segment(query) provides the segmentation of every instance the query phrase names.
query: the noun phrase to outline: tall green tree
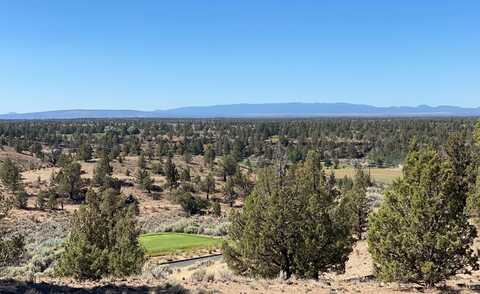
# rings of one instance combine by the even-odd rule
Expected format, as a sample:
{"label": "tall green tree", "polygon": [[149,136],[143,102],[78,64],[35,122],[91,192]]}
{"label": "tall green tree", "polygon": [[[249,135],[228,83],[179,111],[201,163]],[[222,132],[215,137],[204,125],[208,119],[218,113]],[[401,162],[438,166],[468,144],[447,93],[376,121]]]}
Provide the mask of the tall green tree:
{"label": "tall green tree", "polygon": [[327,191],[326,180],[318,154],[312,151],[308,153],[306,161],[298,164],[285,174],[278,172],[273,166],[260,170],[257,183],[249,196],[242,211],[234,211],[231,217],[231,224],[229,231],[230,242],[224,244],[224,256],[227,263],[238,274],[266,277],[276,277],[282,272],[287,278],[294,274],[300,277],[309,278],[318,278],[320,272],[334,270],[340,271],[344,270],[345,263],[352,248],[353,239],[351,235],[351,226],[345,212],[341,199],[332,197]]}
{"label": "tall green tree", "polygon": [[206,192],[207,193],[206,196],[207,200],[209,199],[209,195],[215,191],[215,179],[211,173],[209,173],[201,184],[202,191]]}
{"label": "tall green tree", "polygon": [[70,162],[62,168],[55,177],[56,190],[60,194],[64,195],[69,198],[73,200],[77,196],[80,194],[82,185],[81,172],[81,165],[76,162]]}
{"label": "tall green tree", "polygon": [[235,157],[231,155],[226,155],[222,157],[220,164],[222,171],[223,176],[223,180],[226,181],[227,180],[227,176],[232,176],[234,175],[237,168],[237,163]]}
{"label": "tall green tree", "polygon": [[465,145],[454,137],[442,153],[430,147],[413,148],[407,156],[403,171],[403,178],[395,181],[390,189],[386,191],[384,201],[378,211],[372,214],[369,219],[368,237],[369,251],[372,256],[377,274],[382,280],[390,281],[413,282],[430,286],[442,281],[462,270],[478,269],[477,256],[471,247],[477,234],[475,227],[468,222],[465,206],[470,184],[470,175],[466,174],[470,164]]}
{"label": "tall green tree", "polygon": [[212,167],[214,164],[215,158],[216,156],[215,151],[212,145],[210,144],[208,144],[206,149],[204,153],[204,164],[209,167]]}
{"label": "tall green tree", "polygon": [[115,190],[107,189],[100,194],[90,191],[87,196],[87,204],[82,206],[74,215],[72,221],[72,230],[65,244],[65,250],[58,263],[57,272],[62,275],[69,276],[79,279],[98,279],[105,276],[123,277],[140,272],[144,259],[144,252],[138,241],[140,231],[135,219],[135,207],[126,203]]}
{"label": "tall green tree", "polygon": [[94,172],[93,179],[94,183],[99,186],[103,186],[107,180],[107,178],[111,176],[113,169],[111,165],[111,161],[109,157],[106,153],[103,153],[100,159],[96,164]]}
{"label": "tall green tree", "polygon": [[79,147],[77,156],[79,160],[85,161],[86,162],[92,159],[93,153],[93,149],[91,145],[87,143],[82,143]]}
{"label": "tall green tree", "polygon": [[480,119],[476,125],[473,135],[473,143],[474,143],[472,147],[473,151],[473,159],[475,162],[474,170],[475,176],[475,185],[470,192],[469,196],[467,200],[467,208],[470,214],[475,217],[477,222],[479,221],[480,213]]}
{"label": "tall green tree", "polygon": [[178,171],[176,167],[171,158],[172,157],[168,157],[164,166],[164,172],[167,182],[167,186],[171,188],[175,188],[178,184],[178,180],[179,176]]}
{"label": "tall green tree", "polygon": [[[23,236],[18,235],[8,238],[4,237],[4,231],[0,226],[0,267],[10,265],[15,263],[25,252],[25,245]],[[5,194],[0,193],[0,225],[3,218],[5,218],[13,206],[13,202],[11,198],[4,195]]]}
{"label": "tall green tree", "polygon": [[137,183],[140,187],[142,189],[148,192],[149,193],[151,192],[154,182],[153,178],[151,176],[149,171],[145,169],[138,169],[136,175],[136,179]]}
{"label": "tall green tree", "polygon": [[0,180],[3,185],[13,193],[23,189],[23,185],[22,181],[23,181],[20,168],[11,159],[7,158],[2,162],[0,164]]}
{"label": "tall green tree", "polygon": [[362,239],[362,236],[365,231],[367,227],[367,221],[371,206],[367,197],[367,189],[371,184],[370,178],[368,174],[360,167],[355,167],[355,175],[353,180],[353,184],[351,188],[346,190],[345,195],[345,201],[347,202],[347,206],[350,211],[351,218],[353,229],[358,239]]}

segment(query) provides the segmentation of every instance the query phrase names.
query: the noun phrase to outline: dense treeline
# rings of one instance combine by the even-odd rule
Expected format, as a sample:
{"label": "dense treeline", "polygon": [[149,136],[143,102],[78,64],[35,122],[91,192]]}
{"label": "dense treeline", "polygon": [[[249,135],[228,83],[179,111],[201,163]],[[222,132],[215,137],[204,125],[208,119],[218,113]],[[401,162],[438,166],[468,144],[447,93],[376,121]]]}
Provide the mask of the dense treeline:
{"label": "dense treeline", "polygon": [[122,153],[129,154],[151,153],[205,155],[205,144],[211,144],[216,155],[233,154],[238,160],[252,155],[272,160],[274,143],[279,142],[287,148],[289,159],[294,162],[305,159],[308,150],[315,149],[322,160],[351,159],[367,158],[378,165],[402,163],[411,138],[416,136],[419,141],[436,146],[445,143],[447,133],[462,132],[468,135],[472,133],[475,120],[471,118],[426,119],[414,118],[322,118],[324,119],[258,120],[156,120],[151,119],[123,120],[67,120],[35,121],[8,121],[0,122],[0,144],[12,146],[19,152],[28,151],[40,157],[45,157],[44,147],[51,149],[47,159],[53,163],[57,161],[51,151],[65,148],[76,149],[83,148],[83,155],[91,145],[115,155]]}

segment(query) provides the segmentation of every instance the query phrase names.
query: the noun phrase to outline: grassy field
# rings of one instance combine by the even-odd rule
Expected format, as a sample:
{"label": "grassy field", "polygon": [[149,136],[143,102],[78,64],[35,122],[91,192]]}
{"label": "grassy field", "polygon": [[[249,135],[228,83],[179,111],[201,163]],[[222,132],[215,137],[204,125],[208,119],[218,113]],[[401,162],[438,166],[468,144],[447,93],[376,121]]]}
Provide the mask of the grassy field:
{"label": "grassy field", "polygon": [[186,250],[204,248],[210,248],[219,247],[223,241],[223,239],[206,236],[192,234],[176,233],[157,233],[141,235],[139,239],[147,254],[151,256],[163,254],[179,250]]}
{"label": "grassy field", "polygon": [[[385,184],[392,184],[393,180],[402,176],[402,170],[399,168],[367,168],[366,171],[369,172],[374,181]],[[353,167],[347,167],[343,168],[335,169],[334,172],[337,179],[346,176],[353,177],[355,170]]]}

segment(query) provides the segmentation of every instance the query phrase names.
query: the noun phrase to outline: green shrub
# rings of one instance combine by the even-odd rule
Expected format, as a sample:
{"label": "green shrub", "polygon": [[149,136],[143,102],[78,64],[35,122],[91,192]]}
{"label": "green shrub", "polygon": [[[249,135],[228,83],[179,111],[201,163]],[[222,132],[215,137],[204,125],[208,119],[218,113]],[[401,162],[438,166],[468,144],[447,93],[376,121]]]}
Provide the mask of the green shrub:
{"label": "green shrub", "polygon": [[20,209],[24,209],[27,208],[28,196],[29,196],[27,192],[23,191],[18,191],[15,196],[15,206]]}

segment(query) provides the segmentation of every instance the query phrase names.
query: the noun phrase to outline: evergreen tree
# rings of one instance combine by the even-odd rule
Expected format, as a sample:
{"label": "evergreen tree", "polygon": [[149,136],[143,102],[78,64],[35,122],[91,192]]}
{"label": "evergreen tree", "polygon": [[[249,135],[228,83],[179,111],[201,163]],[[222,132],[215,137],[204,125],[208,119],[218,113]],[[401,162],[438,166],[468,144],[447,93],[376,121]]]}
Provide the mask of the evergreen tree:
{"label": "evergreen tree", "polygon": [[79,146],[78,153],[78,159],[83,161],[87,162],[92,159],[93,153],[93,149],[90,144],[84,143],[83,143]]}
{"label": "evergreen tree", "polygon": [[225,182],[227,180],[227,176],[233,176],[235,173],[237,167],[237,163],[235,159],[232,155],[225,155],[227,156],[223,156],[221,161],[220,163],[222,170],[223,178]]}
{"label": "evergreen tree", "polygon": [[[25,252],[25,245],[23,236],[17,235],[10,238],[5,238],[4,234],[4,230],[0,228],[0,267],[14,264]],[[0,193],[0,223],[4,217],[5,218],[11,209],[13,205],[11,199],[7,197]]]}
{"label": "evergreen tree", "polygon": [[207,193],[206,196],[207,199],[209,199],[209,195],[215,191],[215,179],[211,173],[209,173],[203,182],[201,186],[203,191]]}
{"label": "evergreen tree", "polygon": [[143,153],[142,152],[138,158],[137,165],[137,167],[140,169],[146,169],[147,167],[147,162]]}
{"label": "evergreen tree", "polygon": [[62,275],[69,276],[79,279],[98,279],[104,276],[110,275],[118,277],[123,277],[140,272],[144,259],[144,253],[138,241],[140,231],[136,223],[134,206],[125,204],[114,190],[105,190],[99,195],[92,191],[87,194],[87,204],[81,207],[73,216],[72,230],[65,244],[65,250],[58,263],[57,272]]}
{"label": "evergreen tree", "polygon": [[112,175],[113,169],[110,163],[110,159],[108,155],[104,153],[103,153],[100,160],[97,163],[95,167],[93,178],[94,183],[99,186],[104,186],[106,179]]}
{"label": "evergreen tree", "polygon": [[22,189],[23,185],[22,181],[22,177],[20,169],[11,159],[7,158],[0,164],[0,180],[3,185],[13,193],[14,193]]}
{"label": "evergreen tree", "polygon": [[370,211],[370,204],[367,197],[367,187],[371,185],[370,179],[367,173],[360,167],[356,167],[355,171],[355,175],[353,180],[353,184],[351,188],[346,190],[345,196],[345,200],[348,202],[347,206],[351,213],[352,223],[353,229],[358,239],[362,240],[362,235],[367,227],[367,221],[368,215]]}
{"label": "evergreen tree", "polygon": [[282,273],[288,278],[294,274],[300,277],[311,278],[318,278],[320,272],[334,270],[342,271],[352,247],[351,227],[345,212],[342,202],[337,198],[331,198],[326,186],[326,179],[317,152],[309,152],[305,161],[283,175],[271,167],[261,170],[258,176],[258,180],[251,194],[247,197],[244,209],[240,212],[234,211],[231,217],[231,225],[229,229],[230,242],[224,244],[224,256],[227,263],[235,272],[245,275],[268,277],[275,277]]}
{"label": "evergreen tree", "polygon": [[40,191],[37,195],[35,205],[37,209],[42,210],[46,207],[45,206],[47,196],[45,192],[44,191]]}
{"label": "evergreen tree", "polygon": [[51,210],[53,210],[57,209],[58,205],[57,196],[53,191],[49,191],[48,193],[47,208]]}
{"label": "evergreen tree", "polygon": [[192,215],[201,213],[203,210],[208,208],[209,206],[209,201],[198,197],[194,196],[190,193],[180,189],[175,192],[175,202],[177,202],[188,215]]}
{"label": "evergreen tree", "polygon": [[230,207],[233,207],[234,202],[237,197],[237,194],[234,188],[234,182],[232,178],[227,178],[227,180],[224,187],[224,194],[225,202],[229,203]]}
{"label": "evergreen tree", "polygon": [[137,183],[141,188],[149,193],[151,191],[154,181],[151,177],[149,171],[145,169],[138,169],[136,175],[136,179]]}
{"label": "evergreen tree", "polygon": [[206,149],[204,153],[204,164],[209,167],[211,167],[214,165],[215,157],[215,151],[211,144],[208,144]]}
{"label": "evergreen tree", "polygon": [[167,186],[171,188],[173,188],[177,186],[178,176],[178,172],[175,165],[170,157],[169,157],[166,162],[164,168],[164,172],[167,182]]}
{"label": "evergreen tree", "polygon": [[23,191],[18,191],[15,196],[15,206],[20,209],[25,209],[27,208],[28,196],[30,196],[26,192],[22,190]]}
{"label": "evergreen tree", "polygon": [[55,177],[55,182],[57,186],[57,192],[66,196],[73,200],[78,196],[81,190],[82,183],[81,176],[81,165],[76,162],[71,162],[62,168],[59,172]]}
{"label": "evergreen tree", "polygon": [[478,268],[477,257],[471,246],[477,234],[474,226],[469,224],[465,209],[465,205],[469,187],[469,175],[464,173],[468,169],[464,144],[453,141],[442,154],[430,147],[420,149],[416,147],[408,154],[403,171],[403,178],[394,182],[392,186],[385,194],[385,198],[379,210],[371,215],[369,219],[368,237],[369,251],[371,253],[378,277],[386,281],[413,282],[430,286],[446,279],[462,270]]}
{"label": "evergreen tree", "polygon": [[212,211],[213,215],[217,216],[218,217],[222,216],[221,215],[221,208],[220,203],[216,202],[214,202],[212,206]]}

